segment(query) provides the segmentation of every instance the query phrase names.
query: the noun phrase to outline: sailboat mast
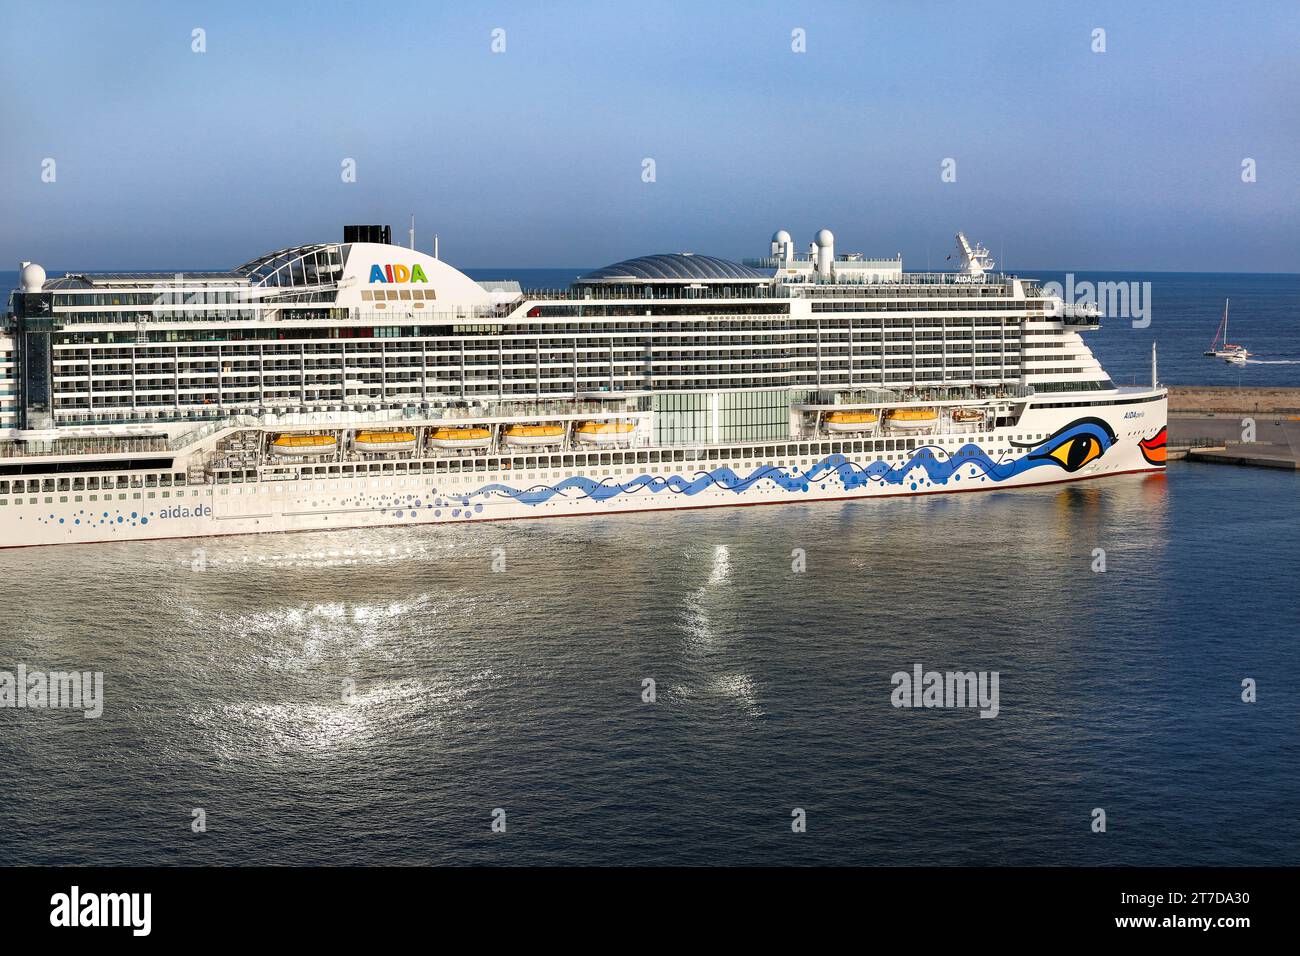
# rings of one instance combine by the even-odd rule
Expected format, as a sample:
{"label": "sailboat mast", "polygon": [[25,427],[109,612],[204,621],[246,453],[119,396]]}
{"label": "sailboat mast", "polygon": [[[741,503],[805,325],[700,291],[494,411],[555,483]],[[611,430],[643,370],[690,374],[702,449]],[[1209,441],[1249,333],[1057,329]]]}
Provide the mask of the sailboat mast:
{"label": "sailboat mast", "polygon": [[1225,307],[1223,321],[1223,343],[1225,347],[1229,343],[1228,332],[1229,308],[1229,299],[1225,297]]}

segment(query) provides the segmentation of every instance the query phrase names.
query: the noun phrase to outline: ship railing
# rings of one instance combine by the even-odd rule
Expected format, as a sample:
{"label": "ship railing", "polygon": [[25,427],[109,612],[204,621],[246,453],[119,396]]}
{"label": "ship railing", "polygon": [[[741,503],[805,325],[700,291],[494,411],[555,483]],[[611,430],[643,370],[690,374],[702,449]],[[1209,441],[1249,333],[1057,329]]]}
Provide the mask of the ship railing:
{"label": "ship railing", "polygon": [[756,279],[738,280],[734,284],[718,283],[692,287],[688,284],[675,285],[668,289],[662,284],[653,287],[639,283],[624,285],[596,285],[565,289],[525,289],[522,296],[526,300],[575,302],[616,300],[675,301],[685,299],[785,299],[791,297],[788,287]]}
{"label": "ship railing", "polygon": [[599,416],[603,418],[635,413],[643,409],[612,407],[609,401],[579,400],[573,401],[506,403],[486,403],[465,407],[436,409],[437,414],[429,413],[425,416],[435,420],[455,420],[494,418],[516,418],[583,415]]}
{"label": "ship railing", "polygon": [[[751,268],[764,269],[783,269],[795,264],[803,266],[815,264],[816,258],[807,254],[796,254],[792,259],[771,256],[746,258],[742,259],[742,264]],[[888,258],[837,258],[834,263],[836,267],[845,267],[858,268],[862,267],[901,268],[901,257]]]}
{"label": "ship railing", "polygon": [[1032,386],[1008,383],[996,385],[957,385],[924,387],[903,390],[871,389],[857,389],[846,391],[815,391],[808,402],[796,404],[795,408],[814,409],[840,409],[846,406],[901,406],[959,404],[978,402],[1014,401],[1029,398],[1036,394]]}
{"label": "ship railing", "polygon": [[267,410],[260,414],[233,415],[210,421],[169,439],[157,438],[157,450],[180,450],[226,430],[246,428],[265,429],[315,426],[333,429],[345,429],[355,426],[403,422],[437,424],[444,421],[458,422],[470,420],[497,419],[528,420],[561,417],[588,417],[606,419],[646,414],[646,409],[629,404],[621,407],[607,400],[579,400],[571,401],[486,402],[454,407],[409,406],[393,408],[358,409],[339,410],[335,408]]}
{"label": "ship railing", "polygon": [[171,450],[178,450],[189,446],[223,430],[240,427],[255,427],[260,423],[257,417],[248,415],[236,415],[210,421],[186,432],[180,434],[168,440],[166,447]]}
{"label": "ship railing", "polygon": [[487,320],[499,319],[510,315],[519,304],[518,299],[514,302],[489,306],[462,306],[444,310],[415,309],[410,301],[388,301],[385,309],[375,309],[372,305],[352,308],[349,320],[380,324],[399,318],[420,320],[420,324],[455,325],[472,324],[490,324]]}
{"label": "ship railing", "polygon": [[[950,288],[957,294],[962,287],[1009,289],[1018,276],[991,272],[981,276],[947,272],[904,272],[885,277],[873,275],[856,275],[846,272],[834,277],[800,276],[788,281],[775,280],[768,284],[748,285],[742,282],[732,285],[711,283],[703,287],[672,287],[640,285],[585,286],[566,289],[524,289],[523,300],[543,302],[626,301],[744,299],[784,299],[827,294],[830,290],[841,289],[853,291],[865,288],[878,289],[930,286]],[[1036,297],[1041,293],[1037,281],[1021,279],[1026,297]],[[869,267],[876,263],[867,261],[856,265]]]}
{"label": "ship railing", "polygon": [[1065,303],[1060,310],[1059,317],[1064,325],[1091,328],[1099,327],[1102,319],[1102,311],[1096,303]]}
{"label": "ship railing", "polygon": [[165,452],[170,448],[165,435],[148,436],[89,436],[57,438],[37,441],[0,441],[0,458],[20,458],[44,456],[108,455]]}

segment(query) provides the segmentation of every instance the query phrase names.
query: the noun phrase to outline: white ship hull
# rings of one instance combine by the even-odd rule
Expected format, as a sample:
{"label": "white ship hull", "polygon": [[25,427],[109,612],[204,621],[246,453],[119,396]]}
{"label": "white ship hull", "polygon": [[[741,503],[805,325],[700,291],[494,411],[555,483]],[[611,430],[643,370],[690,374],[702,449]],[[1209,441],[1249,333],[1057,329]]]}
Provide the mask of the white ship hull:
{"label": "white ship hull", "polygon": [[[730,460],[708,460],[709,446],[663,449],[688,456],[699,452],[705,460],[585,469],[515,468],[447,475],[421,473],[376,477],[366,475],[139,490],[6,496],[0,511],[0,546],[7,547],[570,516],[595,516],[621,512],[788,503],[994,490],[1163,470],[1166,402],[1162,391],[1108,405],[1028,408],[1015,426],[992,431],[917,437],[915,448],[880,454],[870,438],[753,443]],[[775,444],[783,453],[771,458],[765,451]]]}
{"label": "white ship hull", "polygon": [[[313,243],[266,253],[228,271],[189,273],[70,273],[51,279],[37,263],[25,263],[0,328],[0,547],[563,516],[1005,489],[1163,468],[1165,403],[1153,363],[1151,388],[1117,389],[1080,336],[1101,321],[1097,310],[1071,306],[1033,279],[994,274],[987,250],[960,237],[961,273],[904,273],[901,258],[836,257],[830,230],[817,232],[816,255],[799,259],[785,231],[775,233],[768,258],[744,264],[686,252],[637,257],[588,272],[564,290],[526,290],[513,281],[477,282],[436,257],[391,243],[383,226],[346,226],[342,242]],[[410,443],[375,441],[410,433]],[[952,422],[974,409],[977,422]]]}

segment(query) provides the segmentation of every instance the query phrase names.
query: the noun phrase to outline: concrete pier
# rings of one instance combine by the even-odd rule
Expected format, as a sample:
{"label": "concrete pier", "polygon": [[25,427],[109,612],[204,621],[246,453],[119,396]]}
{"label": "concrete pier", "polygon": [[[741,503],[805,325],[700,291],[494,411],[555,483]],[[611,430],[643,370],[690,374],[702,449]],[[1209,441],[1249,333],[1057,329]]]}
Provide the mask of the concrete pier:
{"label": "concrete pier", "polygon": [[1234,443],[1222,448],[1189,448],[1183,457],[1188,461],[1274,468],[1289,470],[1300,470],[1300,458],[1289,448],[1260,443],[1243,444]]}
{"label": "concrete pier", "polygon": [[1168,460],[1182,460],[1300,470],[1300,388],[1246,388],[1199,386],[1169,386]]}

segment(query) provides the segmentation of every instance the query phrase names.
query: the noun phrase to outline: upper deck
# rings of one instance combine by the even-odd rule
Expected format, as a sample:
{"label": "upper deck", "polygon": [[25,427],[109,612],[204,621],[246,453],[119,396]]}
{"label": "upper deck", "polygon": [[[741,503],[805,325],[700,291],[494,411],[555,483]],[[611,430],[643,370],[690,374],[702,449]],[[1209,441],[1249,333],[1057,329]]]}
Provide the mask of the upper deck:
{"label": "upper deck", "polygon": [[515,282],[477,282],[432,255],[383,242],[320,243],[278,250],[224,272],[71,274],[48,280],[38,265],[26,264],[6,330],[25,361],[7,363],[20,378],[12,400],[0,402],[0,428],[44,429],[154,422],[192,422],[276,410],[345,412],[361,407],[378,411],[496,401],[574,401],[598,392],[613,396],[725,395],[748,391],[765,428],[775,428],[795,395],[806,391],[1014,386],[1060,391],[1105,389],[1110,381],[1074,332],[1095,325],[1095,313],[1067,308],[1034,280],[994,271],[985,257],[959,272],[902,272],[902,261],[833,253],[833,237],[824,229],[807,258],[774,237],[771,269],[688,253],[665,253],[618,262],[587,274],[566,289],[524,290]]}

